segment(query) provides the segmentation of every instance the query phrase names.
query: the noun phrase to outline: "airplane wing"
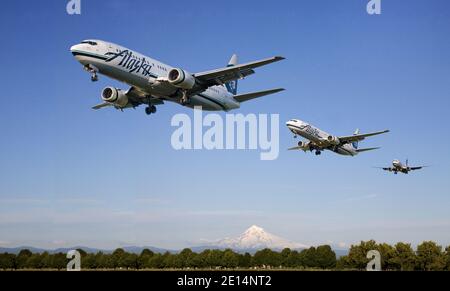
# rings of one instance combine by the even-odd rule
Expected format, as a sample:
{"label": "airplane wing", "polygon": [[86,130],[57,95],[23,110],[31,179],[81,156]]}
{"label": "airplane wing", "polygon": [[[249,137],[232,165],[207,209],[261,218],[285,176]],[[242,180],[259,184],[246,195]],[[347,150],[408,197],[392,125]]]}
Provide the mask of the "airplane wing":
{"label": "airplane wing", "polygon": [[93,106],[92,109],[97,110],[101,109],[105,107],[112,106],[116,108],[116,109],[120,109],[131,108],[136,107],[142,104],[146,104],[151,103],[151,105],[159,105],[164,104],[164,101],[158,98],[152,97],[149,98],[148,96],[149,95],[135,87],[130,87],[126,93],[125,94],[127,95],[128,99],[128,103],[125,107],[121,108],[115,106],[114,103],[106,102]]}
{"label": "airplane wing", "polygon": [[417,167],[411,167],[408,169],[413,170],[418,170],[424,168],[422,167],[427,167],[425,166],[419,166]]}
{"label": "airplane wing", "polygon": [[99,104],[92,107],[92,109],[96,110],[106,107],[111,106],[115,106],[111,103],[105,102],[100,104]]}
{"label": "airplane wing", "polygon": [[375,167],[373,168],[381,169],[387,171],[391,171],[389,172],[393,171],[393,168],[389,167]]}
{"label": "airplane wing", "polygon": [[361,141],[368,137],[390,132],[388,131],[390,130],[385,130],[383,131],[376,132],[365,134],[360,134],[349,136],[338,137],[339,140],[343,143],[349,143]]}
{"label": "airplane wing", "polygon": [[233,80],[241,79],[247,76],[255,73],[252,69],[263,66],[271,63],[280,61],[284,59],[284,57],[278,56],[273,57],[257,61],[247,63],[208,71],[197,73],[193,75],[201,84],[207,87],[218,85],[223,85],[223,84]]}
{"label": "airplane wing", "polygon": [[127,97],[128,97],[130,102],[135,106],[137,106],[141,104],[148,104],[149,101],[152,105],[160,105],[165,103],[161,99],[151,96],[149,98],[148,94],[138,88],[134,87],[130,87],[130,88],[126,93]]}
{"label": "airplane wing", "polygon": [[242,94],[234,96],[233,98],[237,101],[241,103],[252,99],[257,98],[268,95],[273,94],[284,90],[286,89],[280,88],[276,89],[268,90],[256,92],[246,94]]}

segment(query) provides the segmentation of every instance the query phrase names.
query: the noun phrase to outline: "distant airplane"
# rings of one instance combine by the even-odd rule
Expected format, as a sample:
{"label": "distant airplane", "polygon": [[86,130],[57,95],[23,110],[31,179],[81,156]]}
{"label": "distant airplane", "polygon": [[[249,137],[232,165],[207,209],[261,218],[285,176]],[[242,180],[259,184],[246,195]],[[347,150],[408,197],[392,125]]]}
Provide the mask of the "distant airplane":
{"label": "distant airplane", "polygon": [[358,143],[367,137],[381,134],[389,132],[389,130],[382,131],[365,134],[359,134],[359,130],[356,130],[354,134],[350,136],[340,136],[342,137],[333,136],[303,121],[296,119],[292,119],[286,123],[287,127],[294,133],[294,139],[299,135],[310,141],[306,142],[302,141],[298,142],[298,146],[288,149],[292,150],[314,151],[316,155],[320,155],[322,151],[326,149],[342,155],[354,156],[361,152],[363,152],[378,149],[378,147],[374,148],[370,148],[358,149]]}
{"label": "distant airplane", "polygon": [[133,108],[143,104],[147,105],[145,111],[148,115],[156,112],[156,105],[162,104],[166,101],[172,101],[188,107],[201,106],[205,110],[220,110],[227,111],[241,107],[240,103],[256,98],[282,91],[282,88],[237,95],[237,80],[255,73],[252,69],[285,59],[278,56],[243,64],[238,64],[237,56],[233,55],[227,67],[193,74],[182,69],[169,66],[158,61],[126,48],[112,43],[99,40],[86,40],[69,48],[75,58],[83,65],[84,69],[90,73],[92,81],[97,81],[99,73],[127,84],[132,87],[125,91],[112,87],[106,87],[101,94],[104,103],[94,106],[93,109],[98,109],[109,106],[122,110],[126,108]]}
{"label": "distant airplane", "polygon": [[399,172],[406,174],[407,174],[411,171],[422,169],[424,167],[428,167],[426,166],[422,166],[410,167],[408,164],[408,158],[404,166],[400,161],[396,159],[397,160],[393,160],[392,165],[392,167],[375,167],[382,169],[386,171],[393,172],[396,174]]}

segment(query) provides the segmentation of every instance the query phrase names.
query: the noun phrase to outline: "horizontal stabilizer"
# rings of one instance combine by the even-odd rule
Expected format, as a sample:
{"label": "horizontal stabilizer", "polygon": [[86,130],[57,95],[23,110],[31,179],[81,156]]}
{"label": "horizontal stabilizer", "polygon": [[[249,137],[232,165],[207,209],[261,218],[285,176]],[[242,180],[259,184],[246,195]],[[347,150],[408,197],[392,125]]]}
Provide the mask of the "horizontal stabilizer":
{"label": "horizontal stabilizer", "polygon": [[252,99],[257,98],[268,95],[276,93],[285,90],[282,88],[277,88],[279,89],[274,89],[256,92],[244,94],[233,96],[234,99],[239,102],[244,102]]}
{"label": "horizontal stabilizer", "polygon": [[381,148],[379,147],[375,147],[373,148],[368,148],[358,149],[356,150],[358,153],[368,151],[379,149]]}

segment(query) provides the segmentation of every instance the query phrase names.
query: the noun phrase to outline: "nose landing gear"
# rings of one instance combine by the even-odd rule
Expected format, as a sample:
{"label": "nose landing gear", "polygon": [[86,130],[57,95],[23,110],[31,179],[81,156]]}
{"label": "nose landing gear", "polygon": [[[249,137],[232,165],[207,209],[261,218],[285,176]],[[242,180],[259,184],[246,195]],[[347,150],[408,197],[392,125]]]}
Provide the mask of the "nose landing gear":
{"label": "nose landing gear", "polygon": [[97,76],[98,69],[95,67],[89,64],[88,64],[84,66],[84,69],[91,74],[91,81],[94,82],[98,81],[98,74]]}

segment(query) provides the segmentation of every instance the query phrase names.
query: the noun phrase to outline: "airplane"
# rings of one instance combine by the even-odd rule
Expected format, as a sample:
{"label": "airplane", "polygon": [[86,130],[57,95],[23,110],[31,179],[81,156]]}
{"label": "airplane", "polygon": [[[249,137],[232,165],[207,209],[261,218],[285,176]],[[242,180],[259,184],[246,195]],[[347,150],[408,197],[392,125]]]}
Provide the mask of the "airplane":
{"label": "airplane", "polygon": [[358,143],[368,137],[389,132],[388,130],[364,134],[360,134],[358,128],[353,135],[347,136],[341,136],[339,137],[331,135],[313,126],[306,122],[296,119],[292,119],[286,123],[287,126],[292,133],[294,133],[294,139],[299,135],[310,141],[299,141],[296,147],[288,148],[291,150],[315,151],[315,155],[320,155],[323,150],[329,150],[341,155],[354,156],[362,152],[378,149],[380,147],[358,149]]}
{"label": "airplane", "polygon": [[285,90],[280,88],[244,94],[237,94],[237,81],[255,73],[254,69],[265,65],[283,60],[282,56],[277,56],[257,61],[242,64],[238,64],[238,59],[236,55],[232,56],[227,67],[192,74],[183,69],[173,67],[121,46],[109,42],[98,40],[86,40],[71,47],[70,50],[76,60],[82,64],[84,69],[91,74],[91,81],[96,82],[99,73],[127,84],[131,87],[127,91],[110,86],[103,89],[101,96],[103,103],[93,107],[95,110],[110,106],[120,110],[127,108],[134,108],[143,104],[147,105],[145,112],[149,115],[156,112],[156,105],[160,105],[167,101],[174,102],[192,108],[201,105],[203,110],[218,111],[227,111],[240,108],[240,103],[267,95],[276,93]]}
{"label": "airplane", "polygon": [[410,167],[408,164],[408,158],[404,166],[399,160],[395,159],[392,163],[392,167],[375,167],[382,169],[386,171],[393,172],[396,174],[399,172],[406,174],[407,174],[411,171],[422,169],[423,168],[428,166],[422,166]]}

